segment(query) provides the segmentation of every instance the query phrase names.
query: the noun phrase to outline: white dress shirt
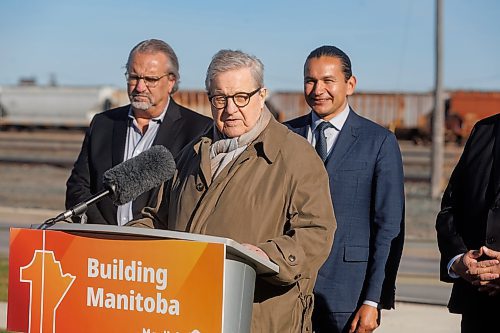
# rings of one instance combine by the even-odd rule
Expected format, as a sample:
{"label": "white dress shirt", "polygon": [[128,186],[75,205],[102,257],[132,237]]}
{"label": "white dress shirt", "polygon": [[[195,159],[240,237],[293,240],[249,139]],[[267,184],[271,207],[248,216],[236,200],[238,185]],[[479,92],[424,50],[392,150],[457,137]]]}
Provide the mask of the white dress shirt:
{"label": "white dress shirt", "polygon": [[[126,141],[123,162],[138,155],[151,147],[163,120],[170,102],[170,98],[163,112],[157,117],[150,119],[146,132],[142,133],[134,116],[131,108],[129,111],[129,121],[127,131]],[[132,201],[117,207],[117,219],[118,225],[124,225],[133,219]]]}
{"label": "white dress shirt", "polygon": [[[328,121],[334,126],[325,129],[325,133],[327,144],[327,156],[329,156],[341,130],[345,123],[350,111],[350,107],[347,103],[343,111]],[[314,146],[316,145],[316,141],[317,135],[316,131],[319,124],[324,121],[314,112],[312,112],[312,121],[311,126],[308,126],[307,140]]]}

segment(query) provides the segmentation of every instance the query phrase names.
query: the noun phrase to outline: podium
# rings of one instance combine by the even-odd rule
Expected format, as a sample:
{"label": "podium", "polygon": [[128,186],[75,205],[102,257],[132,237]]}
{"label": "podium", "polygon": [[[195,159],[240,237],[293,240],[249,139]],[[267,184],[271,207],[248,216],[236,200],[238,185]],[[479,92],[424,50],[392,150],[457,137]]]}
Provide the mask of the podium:
{"label": "podium", "polygon": [[59,223],[45,230],[25,229],[11,229],[9,264],[9,289],[7,327],[8,331],[37,332],[108,332],[169,333],[250,332],[255,279],[257,274],[276,274],[280,268],[273,263],[260,257],[233,240],[226,238],[162,230],[119,226]]}

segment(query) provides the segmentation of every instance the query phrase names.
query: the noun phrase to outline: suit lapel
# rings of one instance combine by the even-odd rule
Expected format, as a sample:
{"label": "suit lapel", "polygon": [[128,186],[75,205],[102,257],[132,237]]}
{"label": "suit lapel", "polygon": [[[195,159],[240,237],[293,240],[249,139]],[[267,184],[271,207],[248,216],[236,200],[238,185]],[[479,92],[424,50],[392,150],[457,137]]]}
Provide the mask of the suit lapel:
{"label": "suit lapel", "polygon": [[296,133],[307,139],[307,134],[308,126],[310,126],[311,122],[309,117],[309,123],[307,123],[303,126],[299,128],[298,127],[298,132]]}
{"label": "suit lapel", "polygon": [[[332,151],[325,162],[325,166],[331,170],[335,170],[345,157],[351,148],[358,139],[359,135],[359,116],[351,109],[347,119],[339,135]],[[312,123],[312,112],[306,116],[303,116],[297,126],[295,127],[294,132],[306,138],[307,138],[307,132]]]}
{"label": "suit lapel", "polygon": [[169,105],[163,121],[160,126],[159,130],[153,142],[153,146],[161,143],[168,146],[166,147],[174,153],[179,148],[173,145],[178,141],[175,138],[179,130],[182,130],[182,126],[175,123],[182,118],[181,117],[179,107],[174,101],[170,96]]}
{"label": "suit lapel", "polygon": [[500,198],[500,121],[496,121],[494,128],[495,134],[493,163],[492,171],[493,173],[493,188],[495,196],[493,197]]}
{"label": "suit lapel", "polygon": [[112,138],[111,136],[112,145],[112,149],[111,153],[112,157],[112,167],[122,162],[124,157],[124,153],[126,140],[128,119],[128,107],[120,115],[119,119],[113,123]]}
{"label": "suit lapel", "polygon": [[[113,123],[112,131],[108,131],[112,136],[108,139],[111,140],[111,163],[112,167],[113,167],[123,162],[125,146],[127,133],[128,119],[128,111],[130,106],[125,106],[122,112],[120,112],[117,118]],[[112,205],[113,215],[116,216],[117,206]]]}
{"label": "suit lapel", "polygon": [[310,112],[309,114],[297,119],[298,123],[297,122],[297,126],[292,129],[294,132],[307,139],[307,134],[308,126],[310,126],[312,121],[312,116]]}
{"label": "suit lapel", "polygon": [[351,108],[345,123],[340,132],[336,142],[325,164],[329,169],[332,168],[334,170],[338,167],[359,137],[359,130],[358,117]]}
{"label": "suit lapel", "polygon": [[[175,138],[180,126],[174,123],[180,118],[180,113],[178,105],[170,98],[169,104],[164,118],[157,133],[152,145],[164,145],[170,150],[172,154],[176,154],[176,148],[172,147],[176,141]],[[158,188],[143,193],[133,201],[133,209],[134,217],[139,217],[142,208],[155,203],[151,202],[151,198],[157,197],[156,196]]]}

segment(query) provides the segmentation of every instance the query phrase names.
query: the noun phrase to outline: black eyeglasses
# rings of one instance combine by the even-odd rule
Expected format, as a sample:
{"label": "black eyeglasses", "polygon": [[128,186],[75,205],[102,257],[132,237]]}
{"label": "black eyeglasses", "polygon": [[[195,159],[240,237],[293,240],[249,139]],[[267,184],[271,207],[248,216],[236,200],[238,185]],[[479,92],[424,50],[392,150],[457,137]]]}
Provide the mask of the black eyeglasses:
{"label": "black eyeglasses", "polygon": [[142,79],[147,87],[150,88],[156,87],[161,79],[166,76],[173,75],[172,73],[167,73],[162,75],[158,77],[152,76],[140,76],[135,74],[125,73],[125,76],[128,84],[132,85],[136,85]]}
{"label": "black eyeglasses", "polygon": [[230,97],[233,101],[237,107],[244,107],[248,105],[252,96],[254,95],[262,89],[261,86],[255,90],[249,93],[241,92],[229,96],[223,95],[209,95],[209,99],[211,103],[215,108],[219,109],[223,109],[227,106],[228,100]]}

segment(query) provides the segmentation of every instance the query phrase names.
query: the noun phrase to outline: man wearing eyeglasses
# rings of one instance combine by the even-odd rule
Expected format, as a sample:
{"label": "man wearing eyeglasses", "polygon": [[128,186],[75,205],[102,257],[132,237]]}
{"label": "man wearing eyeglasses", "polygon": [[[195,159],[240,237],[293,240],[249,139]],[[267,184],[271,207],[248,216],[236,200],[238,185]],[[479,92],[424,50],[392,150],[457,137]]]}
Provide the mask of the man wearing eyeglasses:
{"label": "man wearing eyeglasses", "polygon": [[[122,162],[136,156],[154,145],[164,145],[175,157],[185,145],[212,123],[211,119],[179,105],[170,96],[177,91],[179,80],[179,66],[176,54],[168,44],[160,40],[152,39],[140,42],[131,50],[127,62],[125,75],[130,104],[103,112],[94,117],[86,134],[81,151],[67,182],[66,207],[72,207],[102,190],[102,176],[105,171]],[[156,197],[156,192],[152,190],[141,195],[132,202],[116,207],[108,197],[89,207],[86,213],[87,223],[122,225],[139,216],[142,208],[150,204]]]}
{"label": "man wearing eyeglasses", "polygon": [[264,104],[267,91],[264,86],[263,65],[258,58],[240,51],[221,50],[213,57],[208,69],[205,84],[212,109],[214,126],[187,146],[178,158],[176,177],[167,183],[163,202],[144,212],[157,211],[148,220],[137,222],[162,228],[230,238],[239,242],[258,255],[270,260],[279,266],[279,273],[272,276],[257,276],[255,287],[251,332],[311,332],[312,292],[318,269],[327,257],[331,246],[335,227],[335,220],[329,194],[327,173],[313,148],[304,140],[276,121]]}

